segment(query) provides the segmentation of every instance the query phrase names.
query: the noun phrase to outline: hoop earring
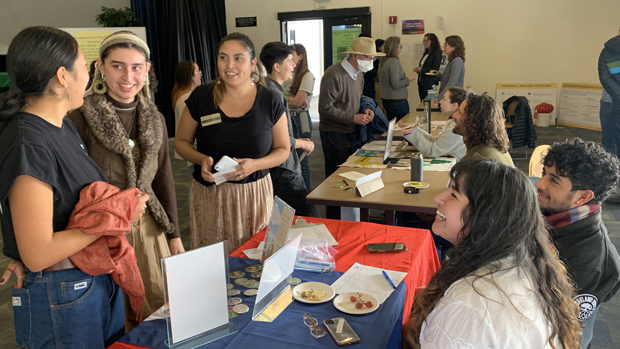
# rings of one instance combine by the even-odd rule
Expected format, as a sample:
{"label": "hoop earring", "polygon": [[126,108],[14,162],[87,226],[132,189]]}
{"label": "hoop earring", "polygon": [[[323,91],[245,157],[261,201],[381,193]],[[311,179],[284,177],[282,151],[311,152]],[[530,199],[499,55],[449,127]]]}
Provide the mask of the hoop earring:
{"label": "hoop earring", "polygon": [[104,94],[108,91],[108,87],[105,81],[105,77],[106,76],[102,75],[101,79],[97,79],[93,81],[92,87],[93,91],[97,94],[103,95]]}
{"label": "hoop earring", "polygon": [[[260,81],[260,75],[255,71],[253,71],[250,78],[251,82],[250,81],[250,86],[253,86]],[[256,77],[256,79],[253,78]]]}
{"label": "hoop earring", "polygon": [[69,103],[70,102],[72,101],[68,88],[68,87],[67,85],[66,90]]}

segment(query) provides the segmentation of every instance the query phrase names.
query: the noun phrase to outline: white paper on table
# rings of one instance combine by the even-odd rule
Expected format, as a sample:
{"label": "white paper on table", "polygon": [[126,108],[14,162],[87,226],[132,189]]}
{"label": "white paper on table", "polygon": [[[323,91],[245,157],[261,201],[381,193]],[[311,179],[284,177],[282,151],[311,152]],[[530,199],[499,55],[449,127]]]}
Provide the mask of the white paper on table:
{"label": "white paper on table", "polygon": [[243,252],[247,257],[251,259],[260,260],[263,254],[264,247],[265,243],[264,241],[261,241],[258,246],[258,247],[251,249],[243,250]]}
{"label": "white paper on table", "polygon": [[380,178],[382,174],[382,171],[378,171],[371,174],[366,175],[356,181],[356,187],[360,186],[375,179]]}
{"label": "white paper on table", "polygon": [[404,279],[407,273],[366,266],[355,262],[353,266],[331,285],[337,294],[341,294],[349,292],[362,292],[372,295],[377,298],[380,304],[384,303],[394,290],[382,274],[383,269],[389,275],[393,283],[398,287],[399,283]]}
{"label": "white paper on table", "polygon": [[327,242],[330,246],[334,246],[338,245],[338,243],[327,228],[322,222],[317,224],[296,224],[292,226],[287,238],[287,242],[302,234],[302,240],[319,240]]}
{"label": "white paper on table", "polygon": [[224,174],[230,173],[236,171],[236,167],[234,166],[233,166],[223,170],[213,174],[213,175],[215,178],[215,184],[218,185],[227,181],[227,180],[224,176]]}
{"label": "white paper on table", "polygon": [[347,172],[339,174],[339,176],[344,177],[342,178],[348,179],[354,182],[363,177],[367,175],[354,171],[350,171],[348,172]]}

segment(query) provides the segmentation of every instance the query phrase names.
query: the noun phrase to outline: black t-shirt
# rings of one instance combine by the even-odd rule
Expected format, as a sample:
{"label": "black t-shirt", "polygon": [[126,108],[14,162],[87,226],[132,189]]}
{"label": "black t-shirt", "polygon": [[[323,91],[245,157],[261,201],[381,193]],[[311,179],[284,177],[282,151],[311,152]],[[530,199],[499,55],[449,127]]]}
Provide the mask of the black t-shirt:
{"label": "black t-shirt", "polygon": [[[222,156],[226,155],[232,158],[247,158],[256,159],[264,157],[270,152],[272,145],[272,129],[285,111],[285,107],[279,97],[273,92],[261,85],[257,85],[257,94],[252,108],[242,117],[230,118],[214,105],[212,89],[213,84],[197,87],[186,101],[186,105],[193,119],[198,122],[196,133],[197,149],[200,153],[212,156],[215,165]],[[257,171],[237,182],[230,183],[246,183],[255,181],[267,175],[268,169]],[[194,165],[193,179],[206,186],[214,184],[204,181],[201,175],[201,165]]]}
{"label": "black t-shirt", "polygon": [[[17,247],[8,199],[9,193],[17,177],[23,175],[28,175],[51,185],[53,189],[53,228],[54,232],[65,230],[71,214],[79,199],[80,191],[86,186],[96,181],[107,181],[97,165],[90,159],[74,125],[68,118],[64,118],[62,127],[58,128],[37,116],[24,112],[20,112],[8,123],[0,135],[0,205],[2,213],[0,217],[4,246],[3,252],[6,256],[21,261]],[[38,212],[32,212],[32,218],[37,219]]]}

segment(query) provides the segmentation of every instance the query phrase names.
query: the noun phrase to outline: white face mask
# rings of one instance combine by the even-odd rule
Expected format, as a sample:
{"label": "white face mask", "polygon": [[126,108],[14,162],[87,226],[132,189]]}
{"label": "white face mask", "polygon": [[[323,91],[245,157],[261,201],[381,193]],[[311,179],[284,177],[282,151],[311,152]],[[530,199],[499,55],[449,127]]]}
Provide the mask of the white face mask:
{"label": "white face mask", "polygon": [[371,60],[363,60],[357,59],[358,66],[358,70],[363,73],[365,73],[373,69],[373,61]]}

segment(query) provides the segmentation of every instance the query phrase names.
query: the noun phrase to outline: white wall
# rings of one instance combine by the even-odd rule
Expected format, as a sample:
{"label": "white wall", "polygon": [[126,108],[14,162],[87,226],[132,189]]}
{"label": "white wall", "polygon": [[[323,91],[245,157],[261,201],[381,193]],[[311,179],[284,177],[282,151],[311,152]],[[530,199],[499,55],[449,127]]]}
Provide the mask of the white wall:
{"label": "white wall", "polygon": [[130,7],[130,0],[13,0],[1,0],[0,5],[0,54],[5,54],[13,37],[23,29],[30,26],[42,25],[60,28],[85,27],[96,27],[95,17],[101,12],[101,6],[115,8]]}
{"label": "white wall", "polygon": [[[334,0],[316,3],[312,0],[226,0],[227,26],[228,32],[240,31],[252,37],[258,51],[266,42],[280,40],[280,29],[277,12],[313,10],[320,5],[329,9],[338,8],[371,6],[372,16],[372,38],[386,38],[393,35],[401,36],[403,42],[422,42],[422,35],[401,35],[401,21],[405,19],[425,19],[426,32],[436,32],[442,44],[444,36],[457,34],[463,38],[466,46],[466,66],[465,85],[471,84],[476,92],[486,91],[494,97],[496,84],[516,82],[531,83],[556,82],[559,90],[562,82],[598,83],[597,61],[604,42],[618,33],[620,25],[620,0],[603,0],[587,2],[580,0],[525,0],[517,1],[495,0],[448,0],[437,2],[410,0]],[[235,28],[234,17],[245,17],[256,16],[258,26],[249,28]],[[411,55],[400,58],[405,72],[410,73],[414,66]],[[412,106],[418,104],[417,84],[409,87],[409,101]],[[398,25],[388,25],[388,16],[398,16]],[[440,16],[444,17],[447,32],[442,33]]]}

